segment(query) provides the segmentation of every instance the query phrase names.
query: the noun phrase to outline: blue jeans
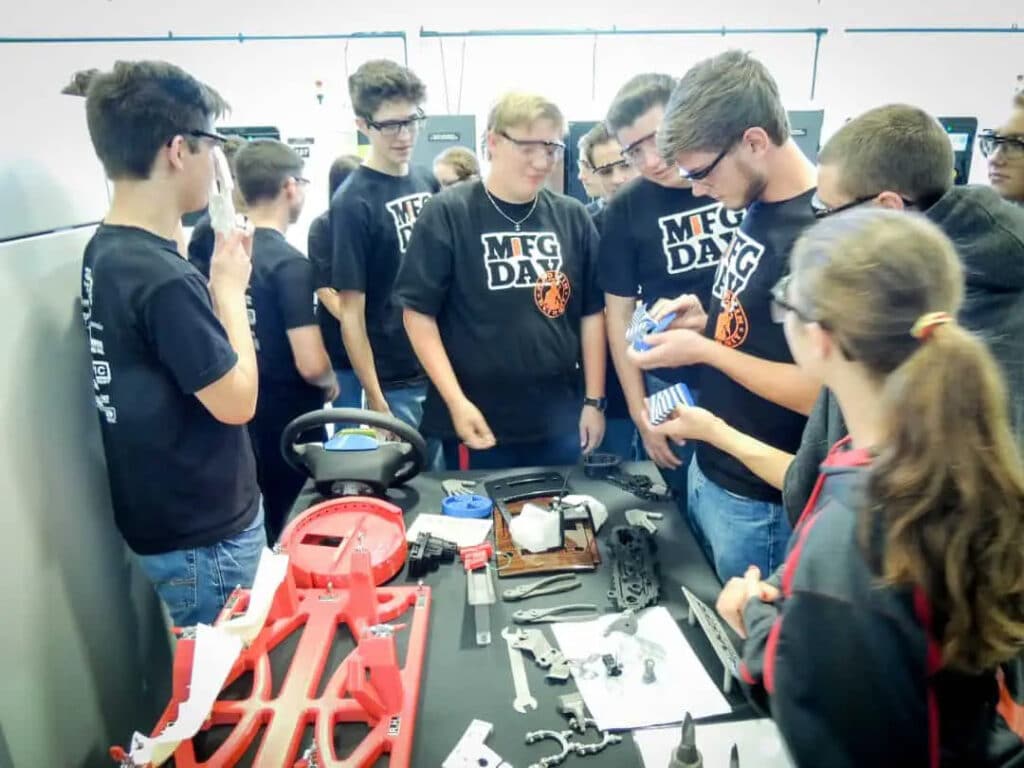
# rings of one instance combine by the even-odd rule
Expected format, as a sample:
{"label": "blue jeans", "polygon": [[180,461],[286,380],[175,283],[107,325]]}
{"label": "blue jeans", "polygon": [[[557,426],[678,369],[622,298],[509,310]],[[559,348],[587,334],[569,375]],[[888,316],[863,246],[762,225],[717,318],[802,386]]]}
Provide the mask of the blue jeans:
{"label": "blue jeans", "polygon": [[[695,450],[695,441],[687,441],[682,447],[669,440],[669,445],[674,454],[682,461],[681,465],[675,469],[658,468],[661,475],[666,485],[676,493],[676,500],[680,510],[685,512],[683,505],[688,496],[687,484],[688,480],[688,468]],[[648,396],[652,395],[673,385],[655,376],[645,373],[644,377],[646,390]],[[691,387],[690,391],[695,402],[699,403],[699,393]]]}
{"label": "blue jeans", "polygon": [[694,457],[689,466],[688,499],[688,520],[697,540],[723,583],[730,578],[743,576],[750,565],[757,565],[764,579],[773,572],[783,561],[791,532],[791,527],[783,506],[775,503],[753,500],[730,492],[719,486],[705,476]]}
{"label": "blue jeans", "polygon": [[175,551],[154,555],[139,556],[141,566],[169,611],[175,625],[181,627],[213,622],[236,586],[251,587],[262,552],[267,543],[264,525],[263,505],[261,500],[258,512],[248,527],[234,536],[210,546]]}
{"label": "blue jeans", "polygon": [[[556,466],[571,466],[578,462],[581,451],[578,432],[564,436],[549,438],[545,440],[521,443],[501,443],[490,449],[479,451],[469,449],[469,470],[484,470],[529,467]],[[447,465],[453,469],[458,467],[458,450],[460,440],[444,440],[444,454]]]}
{"label": "blue jeans", "polygon": [[[382,385],[383,394],[393,415],[400,420],[418,430],[421,424],[427,387],[425,383],[420,385],[387,387]],[[433,439],[427,439],[427,456],[423,471],[440,471],[444,469],[444,462],[440,440]],[[366,407],[364,392],[363,397],[363,407]]]}
{"label": "blue jeans", "polygon": [[346,408],[359,409],[363,407],[362,402],[363,391],[359,380],[353,369],[335,369],[335,374],[338,380],[340,392],[339,397],[331,404],[335,408]]}

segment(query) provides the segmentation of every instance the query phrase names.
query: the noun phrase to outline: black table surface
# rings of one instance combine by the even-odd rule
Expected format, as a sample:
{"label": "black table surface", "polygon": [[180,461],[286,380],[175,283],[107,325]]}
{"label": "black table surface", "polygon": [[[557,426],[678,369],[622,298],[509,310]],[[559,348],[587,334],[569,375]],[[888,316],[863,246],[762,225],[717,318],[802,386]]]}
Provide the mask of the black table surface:
{"label": "black table surface", "polygon": [[[506,644],[500,633],[515,610],[587,602],[615,611],[607,596],[612,581],[606,540],[611,527],[625,524],[624,512],[632,508],[664,513],[656,535],[660,568],[662,605],[670,612],[716,685],[722,686],[723,668],[699,625],[689,627],[682,585],[713,607],[721,585],[679,511],[673,504],[644,501],[604,481],[587,478],[578,467],[570,475],[569,492],[594,496],[608,507],[609,517],[598,537],[602,563],[596,571],[579,574],[584,586],[573,591],[506,604],[499,596],[503,589],[552,574],[494,578],[498,601],[491,608],[492,643],[485,647],[476,645],[473,609],[467,605],[465,572],[461,564],[445,565],[422,578],[431,589],[432,601],[426,660],[421,685],[412,763],[416,768],[439,767],[473,719],[486,720],[495,726],[487,744],[515,768],[522,768],[553,752],[554,742],[548,741],[526,746],[523,736],[533,730],[567,730],[567,720],[556,711],[557,697],[576,690],[572,680],[562,684],[548,682],[528,654],[524,658],[532,696],[538,700],[538,709],[521,715],[512,708],[514,693]],[[445,478],[479,479],[508,472],[430,473],[415,478],[406,487],[391,491],[390,499],[404,510],[407,528],[420,513],[439,513],[444,493],[439,482]],[[629,734],[622,742],[584,760],[590,768],[643,765]],[[726,698],[734,712],[716,720],[738,720],[756,716],[735,683]],[[652,463],[624,465],[625,470],[659,479]],[[308,490],[295,503],[296,514],[320,499]],[[409,583],[404,570],[391,584]],[[544,634],[557,647],[549,627]],[[595,734],[591,731],[581,741],[593,741]],[[571,757],[566,765],[583,759]]]}

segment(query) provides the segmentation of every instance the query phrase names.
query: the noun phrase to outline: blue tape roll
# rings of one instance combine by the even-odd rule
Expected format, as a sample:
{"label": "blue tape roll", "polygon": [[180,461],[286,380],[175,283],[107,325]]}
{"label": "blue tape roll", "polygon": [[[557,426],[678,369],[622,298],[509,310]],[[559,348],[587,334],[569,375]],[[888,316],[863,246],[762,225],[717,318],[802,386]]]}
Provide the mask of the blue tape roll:
{"label": "blue tape roll", "polygon": [[491,514],[493,507],[492,499],[478,495],[462,495],[443,498],[441,506],[442,513],[453,517],[470,518],[486,518]]}

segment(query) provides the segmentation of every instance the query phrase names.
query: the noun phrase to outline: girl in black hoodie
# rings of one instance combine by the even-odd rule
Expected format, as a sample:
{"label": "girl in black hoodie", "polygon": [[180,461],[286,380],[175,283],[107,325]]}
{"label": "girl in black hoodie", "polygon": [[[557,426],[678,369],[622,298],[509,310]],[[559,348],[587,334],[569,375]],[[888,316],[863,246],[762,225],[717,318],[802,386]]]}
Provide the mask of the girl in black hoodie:
{"label": "girl in black hoodie", "polygon": [[754,697],[769,707],[798,766],[879,768],[1024,766],[1024,741],[1009,728],[1024,642],[1024,469],[1009,427],[1003,378],[986,347],[956,323],[964,279],[953,244],[934,226],[916,214],[860,209],[828,219],[808,231],[793,250],[791,275],[775,287],[774,313],[784,327],[795,361],[834,391],[851,436],[834,447],[791,541],[779,589],[762,581],[755,569],[726,585],[719,606],[743,605],[742,612],[724,615],[746,638],[741,672]]}

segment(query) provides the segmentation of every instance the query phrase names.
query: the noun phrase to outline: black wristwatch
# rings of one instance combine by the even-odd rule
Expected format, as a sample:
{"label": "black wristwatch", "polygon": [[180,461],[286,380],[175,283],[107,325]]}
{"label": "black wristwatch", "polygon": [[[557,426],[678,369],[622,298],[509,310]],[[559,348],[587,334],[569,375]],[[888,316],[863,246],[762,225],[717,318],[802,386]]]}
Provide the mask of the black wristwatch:
{"label": "black wristwatch", "polygon": [[597,409],[598,411],[603,413],[606,409],[607,404],[607,400],[605,397],[595,398],[585,397],[583,403],[584,406],[591,406]]}

